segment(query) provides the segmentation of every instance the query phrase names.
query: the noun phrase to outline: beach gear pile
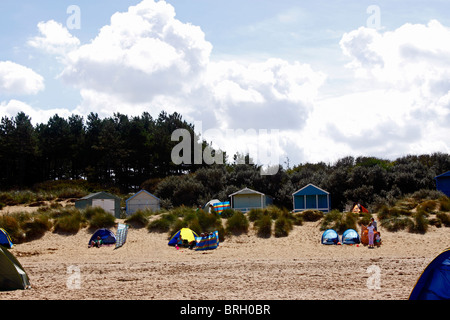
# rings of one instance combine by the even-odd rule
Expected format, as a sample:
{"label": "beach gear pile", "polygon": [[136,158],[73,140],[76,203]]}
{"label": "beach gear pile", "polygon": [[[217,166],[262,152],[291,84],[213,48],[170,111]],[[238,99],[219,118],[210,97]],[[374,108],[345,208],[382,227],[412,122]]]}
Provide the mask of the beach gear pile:
{"label": "beach gear pile", "polygon": [[193,249],[196,251],[212,250],[216,249],[219,245],[219,235],[217,230],[213,232],[199,235],[192,230],[188,228],[182,228],[172,236],[168,243],[169,246],[173,246],[177,248],[182,247]]}

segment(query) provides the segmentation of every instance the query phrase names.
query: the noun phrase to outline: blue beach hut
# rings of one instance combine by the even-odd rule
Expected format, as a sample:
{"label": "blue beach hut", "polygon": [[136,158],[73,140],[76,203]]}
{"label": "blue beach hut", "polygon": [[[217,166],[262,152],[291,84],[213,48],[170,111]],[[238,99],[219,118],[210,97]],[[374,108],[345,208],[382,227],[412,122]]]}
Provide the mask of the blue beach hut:
{"label": "blue beach hut", "polygon": [[436,185],[437,190],[443,192],[446,196],[450,197],[450,171],[446,171],[448,172],[442,174],[435,177]]}
{"label": "blue beach hut", "polygon": [[330,212],[330,194],[326,191],[312,184],[308,184],[308,185],[293,193],[293,212],[299,212],[307,210],[318,210],[324,212]]}

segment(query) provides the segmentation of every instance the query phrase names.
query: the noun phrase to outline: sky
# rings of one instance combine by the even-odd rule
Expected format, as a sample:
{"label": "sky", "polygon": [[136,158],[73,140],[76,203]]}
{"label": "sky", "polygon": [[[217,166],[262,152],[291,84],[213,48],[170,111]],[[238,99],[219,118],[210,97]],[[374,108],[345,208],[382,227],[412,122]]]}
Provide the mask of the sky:
{"label": "sky", "polygon": [[309,162],[332,163],[345,156],[373,156],[391,160],[409,154],[450,153],[450,3],[444,0],[420,1],[389,0],[385,1],[215,0],[125,0],[67,1],[1,0],[0,8],[0,117],[14,117],[20,110],[30,116],[34,124],[45,123],[55,114],[67,118],[74,113],[86,117],[91,111],[107,118],[117,112],[135,117],[147,111],[155,118],[162,111],[180,113],[186,121],[195,124],[196,131],[214,147],[223,149],[229,154],[250,152],[253,159],[260,164],[294,165]]}

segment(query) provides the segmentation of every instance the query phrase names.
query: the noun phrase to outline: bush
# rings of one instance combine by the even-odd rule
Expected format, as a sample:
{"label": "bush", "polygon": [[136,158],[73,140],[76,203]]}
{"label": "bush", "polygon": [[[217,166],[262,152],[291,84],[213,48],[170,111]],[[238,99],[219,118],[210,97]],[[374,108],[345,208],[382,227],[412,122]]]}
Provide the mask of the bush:
{"label": "bush", "polygon": [[172,213],[165,213],[161,215],[161,217],[149,223],[147,227],[148,231],[151,232],[155,231],[156,232],[161,232],[161,233],[169,231],[173,223],[175,223],[177,219],[178,219],[176,215]]}
{"label": "bush", "polygon": [[428,229],[428,225],[429,223],[425,213],[419,211],[414,214],[413,219],[413,223],[408,226],[410,232],[416,233],[420,233],[425,234]]}
{"label": "bush", "polygon": [[275,237],[287,237],[292,229],[292,221],[289,219],[283,216],[280,216],[275,222],[275,229],[274,234],[275,232]]}
{"label": "bush", "polygon": [[72,214],[66,214],[61,216],[57,218],[54,224],[54,232],[73,233],[77,233],[80,229],[84,220],[82,215],[80,211],[76,210],[78,211],[73,211]]}
{"label": "bush", "polygon": [[258,208],[253,208],[247,213],[248,216],[248,220],[251,222],[255,222],[257,220],[261,219],[261,218],[263,214],[263,210]]}
{"label": "bush", "polygon": [[25,239],[25,234],[21,228],[21,226],[19,221],[17,215],[0,215],[0,227],[6,230],[10,236],[11,239],[13,243],[20,243],[24,241]]}
{"label": "bush", "polygon": [[307,221],[312,222],[318,221],[323,218],[324,215],[323,212],[316,210],[305,210],[307,211],[303,211],[301,214],[303,221]]}
{"label": "bush", "polygon": [[125,218],[125,223],[129,224],[135,228],[145,228],[148,224],[148,219],[146,213],[143,211],[139,210],[126,219]]}
{"label": "bush", "polygon": [[271,236],[272,230],[272,220],[271,216],[267,215],[262,215],[259,219],[255,221],[254,227],[256,228],[258,236],[264,238],[268,238]]}
{"label": "bush", "polygon": [[107,212],[102,209],[100,212],[100,210],[93,215],[89,220],[89,228],[94,229],[105,228],[109,228],[115,225],[115,222],[116,218],[111,214]]}
{"label": "bush", "polygon": [[358,214],[350,212],[344,213],[340,212],[337,210],[333,210],[325,215],[323,220],[321,226],[320,230],[334,229],[339,233],[341,233],[348,229],[356,229],[356,225]]}
{"label": "bush", "polygon": [[41,237],[48,231],[52,228],[53,224],[52,223],[47,215],[38,215],[31,220],[27,222],[23,225],[23,229],[25,232],[26,236],[26,240],[28,241],[40,238]]}
{"label": "bush", "polygon": [[441,197],[439,200],[439,210],[443,212],[450,212],[450,198],[446,197]]}
{"label": "bush", "polygon": [[442,224],[446,227],[450,227],[450,213],[440,212],[436,214],[436,218],[439,219]]}
{"label": "bush", "polygon": [[401,216],[399,217],[386,218],[382,220],[380,220],[380,222],[381,226],[392,232],[407,229],[405,228],[410,228],[413,223],[413,222],[409,217]]}
{"label": "bush", "polygon": [[224,210],[223,210],[221,214],[221,218],[227,219],[228,218],[232,217],[234,215],[235,211],[233,209],[229,208]]}
{"label": "bush", "polygon": [[417,210],[427,214],[433,213],[432,212],[437,208],[438,204],[439,203],[433,200],[427,200],[418,205]]}
{"label": "bush", "polygon": [[237,235],[239,234],[246,233],[248,232],[249,222],[247,218],[242,212],[238,211],[236,211],[234,215],[226,221],[226,230],[228,233],[232,233]]}

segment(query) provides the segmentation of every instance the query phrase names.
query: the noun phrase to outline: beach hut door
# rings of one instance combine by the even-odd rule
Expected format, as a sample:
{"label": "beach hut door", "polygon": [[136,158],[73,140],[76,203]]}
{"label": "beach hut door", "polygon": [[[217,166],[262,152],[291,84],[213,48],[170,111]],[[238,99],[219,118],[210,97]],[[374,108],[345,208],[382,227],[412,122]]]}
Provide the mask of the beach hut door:
{"label": "beach hut door", "polygon": [[93,199],[92,204],[93,207],[100,207],[104,209],[105,211],[111,213],[113,216],[115,213],[115,201],[112,199]]}

